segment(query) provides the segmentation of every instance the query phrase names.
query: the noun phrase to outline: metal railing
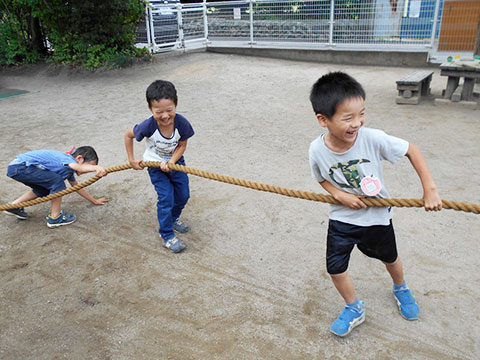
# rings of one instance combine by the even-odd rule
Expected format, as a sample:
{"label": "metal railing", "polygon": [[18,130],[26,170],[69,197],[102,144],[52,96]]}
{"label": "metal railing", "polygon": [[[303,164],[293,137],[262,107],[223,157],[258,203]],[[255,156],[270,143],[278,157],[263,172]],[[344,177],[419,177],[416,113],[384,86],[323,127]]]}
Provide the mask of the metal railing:
{"label": "metal railing", "polygon": [[[460,47],[459,51],[469,51],[472,40],[470,35],[468,44],[460,45],[461,40],[451,29],[448,33],[442,32],[442,16],[450,21],[443,24],[445,30],[456,26],[461,29],[467,17],[474,19],[480,15],[480,8],[472,1],[471,9],[464,5],[456,19],[451,6],[444,12],[444,0],[309,0],[301,1],[279,0],[238,0],[240,1],[201,2],[193,4],[159,5],[151,4],[146,7],[146,21],[139,29],[138,43],[142,43],[154,52],[183,48],[226,46],[231,47],[262,47],[308,49],[336,49],[411,51],[428,51],[431,56],[442,49],[441,39]],[[470,28],[477,29],[471,19]],[[465,38],[465,30],[461,35]]]}

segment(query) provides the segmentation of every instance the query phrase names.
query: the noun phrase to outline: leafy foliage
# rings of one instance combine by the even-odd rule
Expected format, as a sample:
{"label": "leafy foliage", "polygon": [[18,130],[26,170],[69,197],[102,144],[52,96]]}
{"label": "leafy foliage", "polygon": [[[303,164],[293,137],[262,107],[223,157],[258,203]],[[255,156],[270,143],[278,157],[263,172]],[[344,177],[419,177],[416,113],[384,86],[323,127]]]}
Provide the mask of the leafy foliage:
{"label": "leafy foliage", "polygon": [[51,61],[72,66],[82,66],[88,69],[93,69],[103,66],[120,66],[129,63],[131,58],[138,55],[145,55],[145,52],[137,49],[133,46],[135,40],[137,24],[144,15],[145,4],[144,0],[72,0],[68,1],[56,0],[0,0],[0,65],[8,65],[34,62],[45,56]]}

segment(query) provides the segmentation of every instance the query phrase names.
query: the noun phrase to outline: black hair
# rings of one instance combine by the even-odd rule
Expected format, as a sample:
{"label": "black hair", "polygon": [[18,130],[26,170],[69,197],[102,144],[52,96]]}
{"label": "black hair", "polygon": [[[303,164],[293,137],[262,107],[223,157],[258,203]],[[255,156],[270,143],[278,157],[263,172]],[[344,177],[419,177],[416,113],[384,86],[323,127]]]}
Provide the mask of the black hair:
{"label": "black hair", "polygon": [[81,156],[83,157],[85,162],[94,161],[98,164],[98,156],[96,152],[93,147],[89,146],[82,146],[80,147],[75,149],[71,154],[74,158],[80,155]]}
{"label": "black hair", "polygon": [[176,107],[177,105],[178,99],[176,90],[175,86],[171,82],[163,80],[156,80],[147,87],[146,94],[146,99],[150,108],[152,105],[152,101],[156,100],[169,99],[173,101]]}
{"label": "black hair", "polygon": [[331,72],[318,79],[311,89],[310,100],[315,114],[321,114],[330,119],[335,113],[338,105],[347,99],[360,97],[360,98],[365,99],[366,95],[364,90],[360,83],[359,83],[348,74],[341,72]]}

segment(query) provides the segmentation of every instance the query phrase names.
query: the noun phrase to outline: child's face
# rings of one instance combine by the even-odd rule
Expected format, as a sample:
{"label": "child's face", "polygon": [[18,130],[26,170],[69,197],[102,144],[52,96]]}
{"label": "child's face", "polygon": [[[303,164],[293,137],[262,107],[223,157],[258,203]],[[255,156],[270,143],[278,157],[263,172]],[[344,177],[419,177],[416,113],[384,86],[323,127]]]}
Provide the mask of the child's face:
{"label": "child's face", "polygon": [[173,123],[176,112],[176,107],[174,103],[171,99],[162,99],[160,100],[153,100],[149,108],[152,113],[155,120],[160,128],[170,127]]}
{"label": "child's face", "polygon": [[[78,164],[83,165],[81,164],[97,165],[97,163],[95,160],[85,161],[83,157],[84,156],[79,155],[74,159],[76,160]],[[90,172],[88,171],[76,171],[76,175],[79,176],[83,174]]]}
{"label": "child's face", "polygon": [[316,115],[321,126],[328,128],[329,132],[327,136],[330,143],[338,148],[349,149],[354,143],[358,134],[358,130],[365,124],[365,103],[364,99],[360,97],[346,99],[338,105],[335,114],[329,119],[320,114]]}

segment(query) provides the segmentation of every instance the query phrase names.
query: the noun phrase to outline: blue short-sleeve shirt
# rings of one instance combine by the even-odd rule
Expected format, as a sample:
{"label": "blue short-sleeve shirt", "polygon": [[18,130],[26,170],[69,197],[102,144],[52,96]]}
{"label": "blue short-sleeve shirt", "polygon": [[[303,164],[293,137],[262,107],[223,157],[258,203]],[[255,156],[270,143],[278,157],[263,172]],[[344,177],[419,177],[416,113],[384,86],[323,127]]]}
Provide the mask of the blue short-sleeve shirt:
{"label": "blue short-sleeve shirt", "polygon": [[76,162],[72,155],[52,150],[35,150],[15,156],[19,161],[24,163],[28,166],[36,166],[43,169],[51,171],[60,175],[64,180],[75,181],[74,175],[75,171],[67,165]]}

